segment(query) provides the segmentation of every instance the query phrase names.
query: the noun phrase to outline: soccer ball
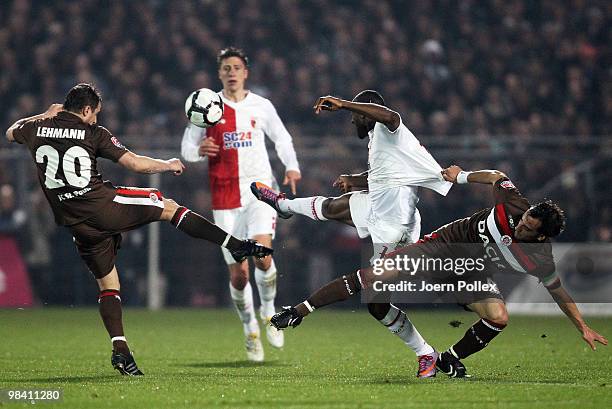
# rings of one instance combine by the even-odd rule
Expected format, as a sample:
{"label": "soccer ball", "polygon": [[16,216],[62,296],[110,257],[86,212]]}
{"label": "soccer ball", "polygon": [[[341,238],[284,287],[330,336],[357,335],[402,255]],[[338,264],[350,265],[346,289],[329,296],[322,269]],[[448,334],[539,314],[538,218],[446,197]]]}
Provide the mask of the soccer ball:
{"label": "soccer ball", "polygon": [[206,88],[202,88],[195,91],[190,94],[185,103],[185,112],[190,122],[199,127],[205,128],[212,127],[221,120],[224,110],[224,105],[220,96],[212,90]]}

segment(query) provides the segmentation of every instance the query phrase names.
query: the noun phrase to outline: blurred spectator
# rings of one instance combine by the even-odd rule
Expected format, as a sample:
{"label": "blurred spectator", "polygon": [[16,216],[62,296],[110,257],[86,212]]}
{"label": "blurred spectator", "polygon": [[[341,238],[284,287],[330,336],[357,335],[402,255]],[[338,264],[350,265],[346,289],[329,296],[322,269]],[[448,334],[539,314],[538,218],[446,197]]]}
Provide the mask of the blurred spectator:
{"label": "blurred spectator", "polygon": [[[29,0],[2,1],[0,14],[7,23],[0,30],[1,63],[0,100],[15,102],[0,114],[0,122],[4,127],[16,118],[43,109],[76,81],[93,81],[100,87],[113,107],[102,114],[102,120],[109,120],[119,135],[134,133],[152,137],[179,133],[183,126],[182,100],[193,88],[217,85],[205,72],[214,72],[214,52],[225,45],[243,46],[258,67],[250,80],[252,87],[278,105],[282,117],[318,135],[348,131],[350,125],[325,118],[314,121],[310,108],[317,95],[349,91],[353,94],[366,87],[381,89],[391,107],[406,108],[406,100],[421,118],[449,116],[449,134],[507,134],[517,131],[526,134],[551,135],[609,134],[612,121],[609,102],[612,97],[611,73],[606,64],[610,57],[610,6],[604,0],[566,2],[513,0],[412,2],[363,0],[347,2],[260,0],[217,2],[190,0],[178,2],[139,1],[113,3],[102,7],[94,0],[33,3]],[[260,10],[279,10],[264,16]],[[241,23],[234,28],[230,22],[237,18]],[[486,122],[475,116],[484,111]]]}
{"label": "blurred spectator", "polygon": [[33,287],[37,298],[44,303],[49,299],[50,291],[53,287],[54,281],[54,276],[49,273],[51,269],[53,246],[52,234],[56,231],[56,226],[52,212],[48,205],[41,189],[36,186],[29,196],[29,212],[27,228],[24,235],[24,248],[28,250],[25,253],[25,258]]}
{"label": "blurred spectator", "polygon": [[0,185],[0,234],[4,234],[13,236],[17,236],[21,231],[27,220],[27,213],[22,209],[17,208],[14,188],[8,184]]}

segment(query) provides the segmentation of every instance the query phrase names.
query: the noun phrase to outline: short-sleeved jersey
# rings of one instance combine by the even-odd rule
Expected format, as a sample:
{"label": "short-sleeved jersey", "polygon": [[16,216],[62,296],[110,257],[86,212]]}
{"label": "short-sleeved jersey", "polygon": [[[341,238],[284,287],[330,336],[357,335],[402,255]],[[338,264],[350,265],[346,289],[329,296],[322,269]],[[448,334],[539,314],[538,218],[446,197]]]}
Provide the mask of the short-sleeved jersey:
{"label": "short-sleeved jersey", "polygon": [[256,200],[250,190],[250,184],[256,180],[271,184],[273,179],[272,171],[265,143],[266,134],[274,143],[277,154],[287,170],[300,170],[291,137],[278,115],[272,103],[267,99],[251,92],[240,102],[231,101],[224,97],[223,92],[218,92],[224,103],[224,113],[220,122],[211,128],[203,129],[190,124],[185,130],[181,148],[182,156],[189,161],[206,160],[198,154],[199,144],[204,137],[211,137],[220,148],[218,155],[209,159],[209,179],[212,198],[212,206],[214,210],[232,209],[242,207]]}
{"label": "short-sleeved jersey", "polygon": [[510,271],[528,274],[535,276],[545,285],[550,285],[557,280],[551,242],[547,239],[541,242],[524,242],[515,238],[514,231],[524,213],[530,208],[529,202],[519,191],[508,178],[500,178],[493,186],[494,206],[480,211],[470,217],[452,222],[436,231],[441,239],[449,243],[478,243],[481,255],[488,265],[500,272],[506,272]]}
{"label": "short-sleeved jersey", "polygon": [[27,146],[37,166],[40,184],[53,211],[57,223],[61,225],[73,225],[86,220],[115,198],[115,189],[110,182],[104,182],[97,170],[97,157],[103,157],[116,162],[128,150],[103,126],[85,124],[77,115],[64,111],[52,118],[40,120],[28,121],[13,131],[13,135],[16,142]]}
{"label": "short-sleeved jersey", "polygon": [[395,131],[390,131],[385,124],[377,122],[374,127],[369,133],[368,156],[368,186],[373,216],[373,220],[382,220],[402,224],[410,224],[414,217],[415,208],[418,201],[417,187],[426,187],[446,196],[453,183],[445,181],[441,174],[442,168],[432,156],[406,126],[400,121],[399,127]]}

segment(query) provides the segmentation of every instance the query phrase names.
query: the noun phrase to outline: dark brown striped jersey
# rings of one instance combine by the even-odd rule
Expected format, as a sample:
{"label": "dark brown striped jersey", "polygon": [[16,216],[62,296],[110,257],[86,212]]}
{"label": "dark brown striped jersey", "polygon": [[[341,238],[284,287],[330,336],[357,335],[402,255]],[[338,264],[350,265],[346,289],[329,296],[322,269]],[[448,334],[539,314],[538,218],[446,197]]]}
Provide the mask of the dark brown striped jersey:
{"label": "dark brown striped jersey", "polygon": [[[495,182],[493,188],[494,206],[480,211],[467,218],[455,221],[444,226],[435,232],[444,242],[468,244],[478,249],[474,252],[485,260],[485,265],[494,272],[515,272],[529,274],[538,278],[546,286],[550,286],[555,283],[558,278],[556,274],[551,242],[548,238],[544,241],[530,242],[524,242],[515,238],[514,231],[524,213],[530,208],[530,203],[506,176]],[[477,248],[471,244],[478,244]]]}
{"label": "dark brown striped jersey", "polygon": [[13,135],[16,142],[27,146],[35,162],[41,186],[52,209],[57,223],[61,225],[73,225],[86,220],[115,198],[115,189],[110,182],[104,182],[97,169],[97,157],[103,157],[116,162],[128,150],[103,126],[85,124],[77,115],[64,111],[52,118],[29,121],[14,130]]}

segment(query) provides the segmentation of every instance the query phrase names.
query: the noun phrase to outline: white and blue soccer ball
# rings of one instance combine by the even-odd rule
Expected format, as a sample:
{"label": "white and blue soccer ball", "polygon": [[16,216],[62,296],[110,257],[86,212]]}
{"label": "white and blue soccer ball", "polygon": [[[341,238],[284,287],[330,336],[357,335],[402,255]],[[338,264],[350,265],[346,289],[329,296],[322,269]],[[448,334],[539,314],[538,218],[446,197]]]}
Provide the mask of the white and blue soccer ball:
{"label": "white and blue soccer ball", "polygon": [[185,112],[190,122],[199,127],[205,128],[212,127],[220,121],[223,115],[224,109],[224,104],[219,94],[207,88],[201,88],[191,93],[185,103]]}

